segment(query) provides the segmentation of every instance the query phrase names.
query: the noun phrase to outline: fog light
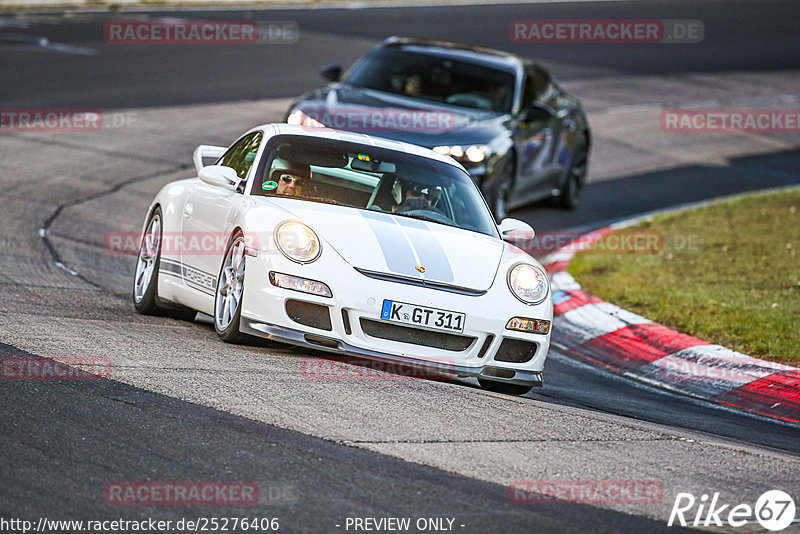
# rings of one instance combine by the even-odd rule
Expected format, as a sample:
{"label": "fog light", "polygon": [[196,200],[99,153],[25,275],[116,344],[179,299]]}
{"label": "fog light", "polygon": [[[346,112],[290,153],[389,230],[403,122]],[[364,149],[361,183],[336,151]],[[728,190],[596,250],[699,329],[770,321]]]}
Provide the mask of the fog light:
{"label": "fog light", "polygon": [[550,321],[544,320],[515,317],[508,321],[505,329],[541,334],[548,334],[550,329]]}
{"label": "fog light", "polygon": [[280,273],[270,272],[269,275],[270,282],[275,286],[291,290],[330,298],[332,295],[330,288],[325,284],[321,282],[302,278]]}

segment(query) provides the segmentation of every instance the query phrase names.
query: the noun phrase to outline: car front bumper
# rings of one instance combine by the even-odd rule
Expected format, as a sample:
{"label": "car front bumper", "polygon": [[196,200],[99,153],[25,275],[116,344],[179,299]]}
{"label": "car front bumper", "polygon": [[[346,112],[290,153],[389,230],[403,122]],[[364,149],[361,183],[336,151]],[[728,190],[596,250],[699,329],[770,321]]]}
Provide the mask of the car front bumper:
{"label": "car front bumper", "polygon": [[[429,376],[453,375],[457,377],[465,377],[482,378],[506,383],[538,387],[543,386],[543,372],[519,370],[487,365],[476,367],[471,367],[442,362],[423,360],[371,350],[351,345],[340,339],[327,335],[322,335],[270,324],[242,317],[240,323],[240,330],[245,333],[273,341],[306,347],[311,347],[328,352],[390,363],[400,364],[413,371],[414,376]],[[417,369],[423,373],[416,373]]]}
{"label": "car front bumper", "polygon": [[[260,251],[257,256],[249,259],[242,305],[240,328],[243,332],[266,339],[364,358],[450,372],[458,376],[482,378],[522,385],[541,386],[544,365],[550,344],[550,334],[537,334],[506,329],[509,318],[520,317],[552,321],[552,298],[550,294],[541,304],[527,305],[517,300],[506,286],[506,265],[500,269],[491,288],[480,294],[465,294],[376,278],[364,274],[341,260],[332,249],[311,264],[297,265],[273,249]],[[381,309],[384,300],[464,313],[466,317],[463,331],[454,336],[422,327],[403,330],[407,326],[381,320]],[[326,297],[278,287],[270,283],[269,272],[283,273],[325,283],[333,293]],[[315,306],[327,324],[305,322],[287,308],[290,303]]]}

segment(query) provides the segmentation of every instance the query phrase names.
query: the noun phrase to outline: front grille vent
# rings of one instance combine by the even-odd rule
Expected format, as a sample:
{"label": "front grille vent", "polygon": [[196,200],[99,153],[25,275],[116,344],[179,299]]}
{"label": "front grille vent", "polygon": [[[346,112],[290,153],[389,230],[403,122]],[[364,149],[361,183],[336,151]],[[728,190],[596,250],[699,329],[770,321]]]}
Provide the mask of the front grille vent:
{"label": "front grille vent", "polygon": [[504,338],[494,358],[497,361],[516,363],[524,363],[530,361],[534,356],[538,347],[538,343],[521,340]]}
{"label": "front grille vent", "polygon": [[464,351],[475,342],[477,338],[468,336],[432,331],[361,318],[360,322],[362,330],[366,335],[377,338],[451,351]]}
{"label": "front grille vent", "polygon": [[332,331],[332,326],[329,309],[327,306],[312,303],[293,299],[288,299],[285,305],[287,314],[292,321],[303,325],[328,331]]}

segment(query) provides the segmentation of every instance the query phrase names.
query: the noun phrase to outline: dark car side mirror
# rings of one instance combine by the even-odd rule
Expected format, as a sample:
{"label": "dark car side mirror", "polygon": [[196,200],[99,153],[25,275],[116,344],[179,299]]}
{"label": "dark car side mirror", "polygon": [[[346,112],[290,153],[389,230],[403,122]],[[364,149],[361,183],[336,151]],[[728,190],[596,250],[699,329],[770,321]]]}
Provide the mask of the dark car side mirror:
{"label": "dark car side mirror", "polygon": [[337,81],[340,79],[342,72],[341,66],[337,65],[325,65],[320,70],[320,74],[327,80],[333,82]]}
{"label": "dark car side mirror", "polygon": [[522,120],[525,122],[528,122],[540,120],[546,120],[552,118],[555,114],[550,110],[542,105],[533,104],[523,112]]}

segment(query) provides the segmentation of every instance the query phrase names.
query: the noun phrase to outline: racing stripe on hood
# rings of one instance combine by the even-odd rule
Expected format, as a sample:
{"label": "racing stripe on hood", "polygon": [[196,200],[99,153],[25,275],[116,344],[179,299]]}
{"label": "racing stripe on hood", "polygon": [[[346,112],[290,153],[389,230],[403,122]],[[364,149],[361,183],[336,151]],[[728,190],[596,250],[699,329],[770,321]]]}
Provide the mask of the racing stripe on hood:
{"label": "racing stripe on hood", "polygon": [[435,234],[426,222],[407,218],[398,218],[394,221],[401,226],[421,230],[421,232],[415,232],[413,239],[410,239],[419,259],[421,265],[425,267],[425,277],[444,282],[454,282],[454,277],[449,260]]}
{"label": "racing stripe on hood", "polygon": [[[430,228],[425,222],[406,218],[395,217],[391,218],[377,213],[361,212],[366,219],[379,244],[388,268],[392,273],[421,278],[425,278],[445,282],[454,282],[454,277],[450,263],[443,248]],[[415,265],[422,265],[425,269],[424,275],[416,271]]]}
{"label": "racing stripe on hood", "polygon": [[362,216],[366,219],[382,251],[387,267],[391,272],[408,276],[419,277],[419,273],[415,270],[416,260],[414,252],[411,248],[403,230],[390,219],[377,213],[361,212]]}

